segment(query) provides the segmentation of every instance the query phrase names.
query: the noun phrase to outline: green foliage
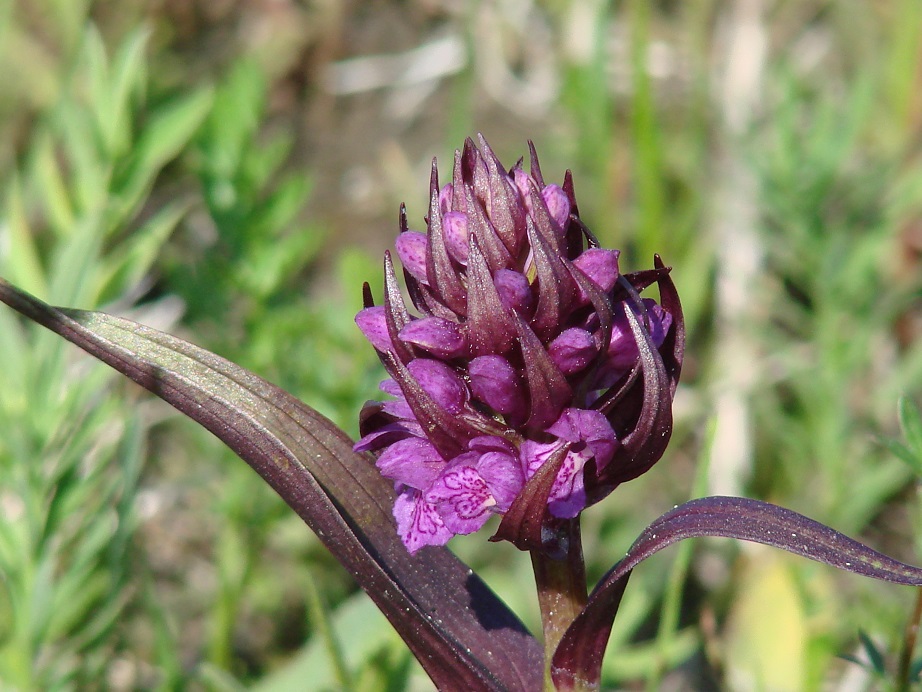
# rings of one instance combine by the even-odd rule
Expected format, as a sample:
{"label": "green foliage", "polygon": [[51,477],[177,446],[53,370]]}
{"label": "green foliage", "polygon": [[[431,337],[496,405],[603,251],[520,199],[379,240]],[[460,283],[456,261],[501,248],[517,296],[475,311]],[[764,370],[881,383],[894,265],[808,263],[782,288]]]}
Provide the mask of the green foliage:
{"label": "green foliage", "polygon": [[[190,321],[211,321],[221,325],[222,337],[230,344],[235,342],[234,328],[250,328],[269,312],[267,301],[282,292],[291,293],[294,276],[304,270],[321,245],[324,236],[317,227],[296,226],[311,186],[306,175],[281,171],[292,145],[291,137],[279,132],[267,142],[258,142],[265,113],[266,84],[257,65],[243,61],[237,64],[217,91],[214,106],[196,143],[195,170],[200,179],[214,238],[191,240],[208,243],[171,259],[167,281],[186,301]],[[241,311],[235,300],[245,296],[247,300]]]}
{"label": "green foliage", "polygon": [[[847,532],[860,531],[883,503],[908,481],[908,472],[871,443],[883,429],[890,406],[901,391],[911,391],[922,384],[919,371],[912,364],[919,354],[918,343],[896,358],[892,354],[896,321],[908,310],[910,297],[920,287],[917,278],[905,283],[894,279],[890,263],[901,230],[892,217],[894,179],[907,175],[895,169],[889,159],[867,146],[866,137],[875,90],[870,75],[861,75],[845,103],[787,74],[779,80],[779,104],[757,153],[765,197],[769,293],[763,299],[769,328],[765,330],[765,343],[775,367],[775,379],[760,392],[757,411],[762,457],[757,477],[763,493],[790,492],[796,506],[811,506],[819,517]],[[784,242],[767,242],[774,237],[784,238]]]}
{"label": "green foliage", "polygon": [[[0,525],[0,581],[3,585],[0,614],[0,681],[15,689],[68,689],[96,683],[106,672],[115,642],[112,635],[131,598],[134,578],[130,548],[138,523],[136,499],[146,447],[147,424],[137,405],[136,396],[120,394],[121,382],[105,369],[91,365],[45,333],[5,313],[0,316],[0,352],[6,373],[0,384],[0,498],[4,518]],[[0,260],[0,273],[57,302],[93,306],[116,301],[127,309],[185,208],[181,201],[145,208],[147,195],[164,168],[186,144],[206,114],[211,96],[206,90],[179,95],[169,104],[146,104],[143,33],[134,33],[110,59],[96,30],[88,28],[75,57],[74,68],[59,99],[36,126],[22,166],[6,177],[3,228],[5,251]]]}
{"label": "green foliage", "polygon": [[922,479],[922,414],[917,406],[908,397],[901,397],[898,409],[899,422],[904,442],[893,440],[887,440],[887,445],[890,451],[908,465],[916,477]]}

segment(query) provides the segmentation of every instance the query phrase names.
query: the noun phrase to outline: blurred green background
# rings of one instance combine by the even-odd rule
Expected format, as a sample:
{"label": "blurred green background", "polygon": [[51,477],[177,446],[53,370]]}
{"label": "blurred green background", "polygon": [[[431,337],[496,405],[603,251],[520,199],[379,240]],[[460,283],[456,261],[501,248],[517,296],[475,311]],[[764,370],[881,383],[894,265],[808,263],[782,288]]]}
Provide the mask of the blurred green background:
{"label": "blurred green background", "polygon": [[[922,509],[917,491],[922,447],[911,409],[922,397],[922,8],[918,0],[674,2],[379,0],[0,0],[0,275],[53,304],[108,310],[174,333],[236,361],[293,392],[355,435],[360,404],[375,395],[382,370],[352,323],[363,281],[381,285],[380,254],[393,243],[400,201],[421,229],[431,156],[447,165],[465,137],[482,131],[508,167],[535,141],[549,182],[572,168],[582,217],[607,246],[623,248],[622,269],[646,268],[658,251],[673,268],[688,318],[689,345],[673,444],[658,466],[585,514],[584,541],[591,579],[597,578],[620,557],[643,526],[680,501],[706,494],[738,494],[770,500],[807,514],[907,562],[922,563]],[[211,437],[76,350],[1,310],[0,338],[0,689],[415,690],[431,686],[384,621],[308,530],[245,465]],[[703,539],[664,552],[636,570],[614,631],[604,671],[607,689],[867,690],[891,688],[916,594],[760,548]],[[528,559],[480,533],[451,544],[537,630]],[[907,447],[896,444],[900,396]]]}

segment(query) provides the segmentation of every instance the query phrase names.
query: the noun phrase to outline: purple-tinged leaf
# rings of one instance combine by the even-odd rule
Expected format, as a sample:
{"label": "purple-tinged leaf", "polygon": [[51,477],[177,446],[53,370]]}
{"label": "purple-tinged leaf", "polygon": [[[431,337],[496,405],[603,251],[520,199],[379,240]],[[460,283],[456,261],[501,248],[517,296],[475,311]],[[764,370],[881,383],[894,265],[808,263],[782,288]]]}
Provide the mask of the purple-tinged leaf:
{"label": "purple-tinged leaf", "polygon": [[[658,280],[662,308],[672,317],[672,324],[660,349],[667,375],[670,381],[670,388],[673,396],[677,387],[684,358],[685,342],[686,336],[685,332],[684,315],[678,293],[669,273]],[[671,271],[664,264],[661,258],[658,254],[654,256],[654,265],[656,270]]]}
{"label": "purple-tinged leaf", "polygon": [[439,197],[437,162],[433,159],[430,183],[430,202],[428,222],[429,231],[426,262],[428,279],[435,296],[459,316],[465,314],[466,306],[466,294],[460,278],[453,266],[446,247],[443,235]]}
{"label": "purple-tinged leaf", "polygon": [[[569,444],[563,444],[553,452],[535,474],[530,478],[504,515],[496,532],[489,540],[493,542],[507,540],[521,550],[527,550],[553,553],[561,549],[556,543],[548,544],[547,539],[553,537],[553,533],[546,530],[547,505],[559,471],[569,452]],[[559,524],[560,520],[551,520]]]}
{"label": "purple-tinged leaf", "polygon": [[477,240],[473,236],[469,250],[468,267],[467,325],[469,341],[475,356],[507,352],[512,348],[516,334],[516,328],[513,317],[503,304]]}
{"label": "purple-tinged leaf", "polygon": [[922,569],[896,561],[828,527],[791,510],[752,499],[729,497],[707,497],[688,502],[664,514],[647,527],[625,556],[599,583],[590,596],[585,608],[566,632],[552,660],[552,674],[558,690],[598,688],[600,679],[602,658],[627,580],[632,570],[642,561],[671,544],[687,538],[706,536],[726,537],[769,545],[853,573],[899,584],[922,586]]}
{"label": "purple-tinged leaf", "polygon": [[518,337],[524,366],[527,389],[530,395],[528,425],[534,428],[542,429],[556,420],[567,402],[572,399],[572,391],[564,376],[553,362],[538,338],[520,316],[512,314],[518,333]]}
{"label": "purple-tinged leaf", "polygon": [[394,497],[390,483],[377,472],[370,457],[352,451],[352,441],[330,421],[290,395],[235,364],[177,338],[108,314],[51,307],[0,280],[0,299],[29,318],[64,337],[160,397],[216,435],[260,474],[315,532],[377,604],[439,687],[485,690],[530,690],[542,688],[542,649],[504,604],[462,563],[445,549],[430,548],[411,557],[398,538],[391,513]]}
{"label": "purple-tinged leaf", "polygon": [[[666,276],[670,273],[670,268],[661,265],[653,269],[642,270],[623,275],[623,276],[634,290],[639,293],[649,286]],[[613,302],[627,299],[629,292],[622,286],[616,285],[613,296]]]}
{"label": "purple-tinged leaf", "polygon": [[537,153],[532,140],[528,140],[530,171],[531,175],[541,188],[545,187],[545,183],[541,171]]}
{"label": "purple-tinged leaf", "polygon": [[575,282],[564,264],[564,260],[551,243],[557,243],[551,232],[550,239],[542,235],[538,226],[528,217],[526,225],[529,239],[534,255],[534,260],[537,279],[538,297],[535,313],[530,323],[536,334],[543,339],[551,337],[557,331],[565,316],[569,313],[578,294]]}
{"label": "purple-tinged leaf", "polygon": [[[502,165],[482,135],[478,135],[484,163],[488,172],[486,181],[485,199],[489,199],[489,204],[484,204],[491,222],[512,256],[517,255],[525,233],[525,221],[523,211],[519,204],[514,185],[502,167]],[[480,193],[478,177],[474,177],[475,192]],[[473,148],[473,142],[468,140]]]}
{"label": "purple-tinged leaf", "polygon": [[573,260],[583,251],[583,244],[584,238],[590,248],[600,247],[600,243],[592,232],[579,218],[579,212],[575,196],[572,174],[568,168],[565,173],[562,189],[566,193],[570,206],[570,217],[565,236],[567,258]]}
{"label": "purple-tinged leaf", "polygon": [[465,441],[478,436],[479,432],[464,423],[462,419],[443,408],[415,378],[407,367],[391,354],[384,354],[383,360],[388,371],[400,387],[417,421],[425,431],[428,438],[446,460],[465,452]]}
{"label": "purple-tinged leaf", "polygon": [[642,396],[639,414],[626,435],[621,436],[621,411],[628,413],[628,406],[619,407],[609,418],[622,441],[622,447],[618,450],[612,463],[599,474],[601,489],[604,495],[604,486],[611,484],[616,485],[634,479],[647,471],[661,458],[671,436],[672,428],[672,398],[670,385],[662,358],[654,346],[647,331],[642,325],[633,308],[642,309],[642,304],[635,292],[633,304],[625,312],[640,355]]}
{"label": "purple-tinged leaf", "polygon": [[473,189],[470,185],[466,185],[468,229],[469,227],[468,246],[475,238],[492,275],[500,269],[506,269],[512,265],[512,257],[502,240],[497,234],[482,205],[474,196]]}

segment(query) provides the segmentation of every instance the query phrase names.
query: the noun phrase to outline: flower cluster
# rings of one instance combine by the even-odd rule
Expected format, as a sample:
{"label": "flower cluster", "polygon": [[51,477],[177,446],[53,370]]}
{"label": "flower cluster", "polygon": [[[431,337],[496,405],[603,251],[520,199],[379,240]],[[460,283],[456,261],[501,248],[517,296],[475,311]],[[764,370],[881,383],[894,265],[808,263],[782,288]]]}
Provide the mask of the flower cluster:
{"label": "flower cluster", "polygon": [[[355,317],[359,327],[378,352],[390,376],[380,388],[393,399],[365,404],[357,450],[376,452],[379,471],[394,482],[398,495],[393,510],[403,542],[410,552],[478,530],[492,514],[505,514],[518,503],[517,516],[538,516],[539,522],[569,519],[625,481],[644,473],[661,455],[671,431],[671,404],[681,363],[684,335],[678,298],[659,257],[654,269],[622,276],[618,251],[603,249],[579,218],[569,171],[562,186],[545,184],[532,146],[529,174],[520,161],[507,173],[482,137],[479,150],[470,138],[455,156],[452,181],[441,188],[433,161],[426,233],[409,231],[403,207],[396,251],[403,265],[407,293],[420,316],[411,314],[402,296],[390,254],[386,254],[384,303],[376,307],[366,283],[365,308]],[[662,306],[637,294],[653,282],[659,283]]]}

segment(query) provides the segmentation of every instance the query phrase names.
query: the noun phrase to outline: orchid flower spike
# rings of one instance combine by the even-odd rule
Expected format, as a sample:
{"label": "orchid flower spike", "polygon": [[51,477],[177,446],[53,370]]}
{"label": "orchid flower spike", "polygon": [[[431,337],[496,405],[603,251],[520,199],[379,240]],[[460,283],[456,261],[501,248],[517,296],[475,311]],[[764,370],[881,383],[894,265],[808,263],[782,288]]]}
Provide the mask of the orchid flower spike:
{"label": "orchid flower spike", "polygon": [[[528,174],[520,161],[507,172],[481,136],[479,147],[470,138],[455,155],[452,181],[441,187],[433,160],[426,233],[410,230],[403,207],[395,246],[415,315],[405,303],[391,256],[385,255],[384,301],[376,306],[366,283],[364,309],[355,317],[359,327],[377,351],[390,377],[380,385],[388,400],[367,402],[361,414],[361,438],[354,449],[375,453],[378,470],[394,482],[397,495],[393,511],[403,543],[411,553],[427,545],[444,545],[453,535],[474,533],[494,514],[509,515],[497,534],[524,549],[541,549],[541,526],[576,517],[583,509],[607,496],[615,487],[646,472],[662,455],[672,430],[671,408],[685,347],[681,307],[668,270],[656,256],[654,269],[621,275],[618,250],[603,249],[580,220],[569,170],[562,185],[545,184],[532,143]],[[638,294],[653,282],[659,285],[660,303]]]}

